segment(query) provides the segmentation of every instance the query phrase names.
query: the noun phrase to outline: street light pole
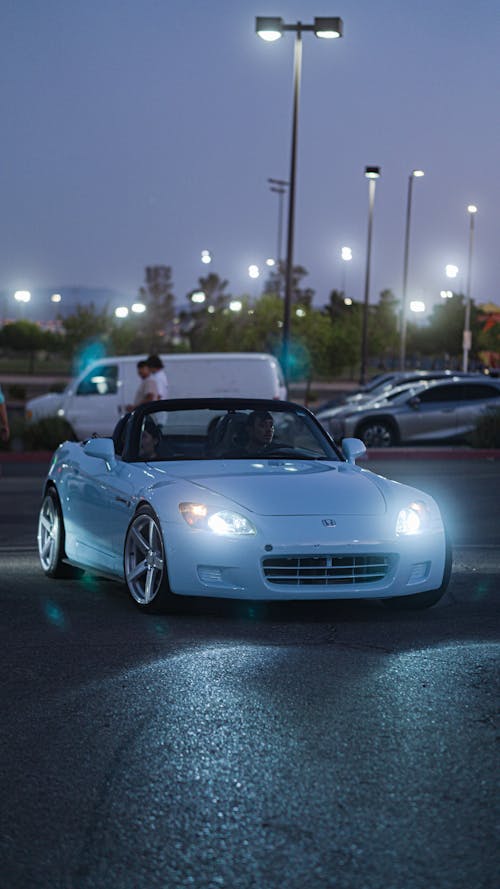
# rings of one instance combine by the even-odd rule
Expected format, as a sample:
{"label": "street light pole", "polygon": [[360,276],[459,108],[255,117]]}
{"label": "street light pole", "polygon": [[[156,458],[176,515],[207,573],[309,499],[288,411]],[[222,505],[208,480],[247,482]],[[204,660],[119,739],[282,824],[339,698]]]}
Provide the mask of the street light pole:
{"label": "street light pole", "polygon": [[292,130],[289,187],[287,239],[287,247],[285,269],[285,287],[282,350],[282,363],[285,379],[289,380],[289,353],[291,308],[293,292],[293,266],[296,168],[299,102],[302,59],[302,31],[312,31],[319,38],[337,38],[342,36],[343,23],[339,17],[321,18],[315,17],[313,25],[304,24],[300,21],[294,24],[286,24],[281,17],[256,17],[256,32],[262,39],[271,42],[280,38],[286,30],[296,34],[294,50]]}
{"label": "street light pole", "polygon": [[368,178],[369,190],[369,204],[366,261],[365,276],[364,301],[362,328],[362,336],[361,359],[360,382],[362,386],[366,383],[367,348],[369,297],[372,232],[373,214],[376,181],[380,176],[380,167],[365,167],[365,177]]}
{"label": "street light pole", "polygon": [[282,243],[283,221],[283,203],[286,190],[290,183],[288,181],[268,178],[268,182],[271,183],[270,188],[271,192],[279,194],[278,219],[277,251],[276,255],[278,264],[278,270],[280,270],[282,261]]}
{"label": "street light pole", "polygon": [[472,261],[474,234],[474,222],[477,209],[476,205],[469,205],[467,209],[470,221],[469,228],[469,243],[466,292],[465,320],[463,334],[463,363],[462,368],[464,372],[468,372],[468,364],[469,352],[471,348],[471,334],[470,325],[471,303],[471,285]]}
{"label": "street light pole", "polygon": [[400,318],[400,370],[405,371],[406,351],[406,336],[407,320],[406,316],[408,267],[409,257],[410,227],[413,178],[425,176],[423,170],[413,170],[409,176],[408,183],[405,235],[404,257],[403,282]]}

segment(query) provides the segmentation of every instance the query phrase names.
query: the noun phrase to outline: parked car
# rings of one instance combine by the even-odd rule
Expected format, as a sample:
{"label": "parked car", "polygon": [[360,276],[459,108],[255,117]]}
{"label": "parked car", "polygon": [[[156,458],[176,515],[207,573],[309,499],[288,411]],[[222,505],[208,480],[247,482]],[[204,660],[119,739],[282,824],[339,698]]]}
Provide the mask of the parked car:
{"label": "parked car", "polygon": [[361,439],[367,447],[386,447],[401,444],[435,441],[463,441],[465,436],[474,430],[479,418],[488,408],[500,406],[500,381],[476,376],[475,377],[457,376],[445,381],[430,381],[396,387],[385,396],[358,406],[346,406],[331,412],[320,420],[333,437],[340,442],[345,437],[355,436]]}
{"label": "parked car", "polygon": [[447,378],[452,378],[456,376],[478,376],[478,374],[467,373],[459,371],[443,370],[418,370],[416,371],[392,372],[378,375],[367,384],[356,391],[342,397],[325,402],[316,409],[315,413],[322,422],[327,418],[326,412],[338,407],[346,405],[352,405],[356,406],[370,402],[376,398],[382,397],[396,387],[400,385]]}
{"label": "parked car", "polygon": [[341,452],[308,409],[286,401],[238,399],[174,399],[147,403],[119,421],[112,438],[92,438],[83,443],[65,442],[56,451],[45,483],[38,527],[38,545],[42,569],[48,577],[65,577],[81,569],[124,582],[133,601],[143,611],[171,610],[182,597],[203,596],[255,600],[374,599],[404,607],[427,607],[436,603],[445,591],[451,571],[451,551],[440,510],[432,497],[414,488],[399,484],[356,466],[355,459],[366,452],[362,441],[345,440]]}
{"label": "parked car", "polygon": [[[69,424],[77,438],[84,438],[94,433],[110,435],[119,417],[124,413],[126,405],[132,403],[138,385],[137,362],[146,355],[108,356],[92,362],[59,395],[52,393],[32,399],[26,403],[25,415],[28,422],[33,422],[48,416],[62,416]],[[277,359],[269,353],[205,353],[171,354],[162,356],[169,383],[169,397],[248,397],[285,399],[287,392],[282,370]]]}

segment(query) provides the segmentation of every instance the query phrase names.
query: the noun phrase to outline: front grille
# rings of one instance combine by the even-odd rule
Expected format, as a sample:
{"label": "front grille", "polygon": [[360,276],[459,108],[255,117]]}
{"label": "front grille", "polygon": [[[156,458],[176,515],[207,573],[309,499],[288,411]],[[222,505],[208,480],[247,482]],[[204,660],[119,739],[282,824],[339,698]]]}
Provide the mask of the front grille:
{"label": "front grille", "polygon": [[389,555],[380,555],[348,554],[350,555],[320,556],[289,556],[265,558],[263,562],[263,568],[265,579],[272,584],[303,586],[324,585],[344,585],[364,583],[374,583],[384,579],[389,571],[391,558]]}

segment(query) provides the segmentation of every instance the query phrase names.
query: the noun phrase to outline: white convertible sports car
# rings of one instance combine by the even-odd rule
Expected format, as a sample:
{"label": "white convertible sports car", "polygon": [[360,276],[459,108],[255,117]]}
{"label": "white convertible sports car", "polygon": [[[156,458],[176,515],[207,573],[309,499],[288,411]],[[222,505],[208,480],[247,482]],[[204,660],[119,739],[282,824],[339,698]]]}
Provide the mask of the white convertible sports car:
{"label": "white convertible sports car", "polygon": [[451,570],[451,550],[439,508],[429,495],[362,469],[354,461],[366,452],[362,441],[345,438],[341,452],[311,412],[296,404],[271,400],[227,399],[191,399],[150,402],[119,421],[112,438],[95,437],[81,443],[65,442],[55,452],[45,484],[39,520],[38,543],[42,569],[50,577],[69,577],[85,570],[124,582],[135,603],[144,611],[172,610],[182,597],[205,596],[257,600],[375,599],[402,607],[426,607],[435,604],[445,592]]}

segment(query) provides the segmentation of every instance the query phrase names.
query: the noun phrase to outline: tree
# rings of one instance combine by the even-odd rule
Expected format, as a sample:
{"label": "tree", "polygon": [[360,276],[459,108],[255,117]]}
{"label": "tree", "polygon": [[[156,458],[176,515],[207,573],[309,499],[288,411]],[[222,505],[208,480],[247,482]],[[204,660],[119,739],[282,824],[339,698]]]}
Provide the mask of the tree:
{"label": "tree", "polygon": [[384,368],[395,358],[398,352],[399,341],[397,312],[398,302],[390,289],[386,289],[380,293],[379,302],[370,308],[368,324],[368,341],[369,353],[371,357],[378,356],[379,367]]}
{"label": "tree", "polygon": [[100,311],[96,309],[93,302],[85,306],[78,304],[73,314],[60,319],[65,335],[64,341],[65,351],[71,357],[83,347],[93,343],[105,343],[111,328],[111,321],[106,308]]}
{"label": "tree", "polygon": [[153,353],[162,351],[166,343],[171,339],[175,312],[172,276],[172,270],[170,266],[150,266],[145,269],[146,284],[139,289],[139,298],[146,304],[146,311],[143,316],[142,329],[147,346],[146,351]]}
{"label": "tree", "polygon": [[36,351],[43,349],[47,341],[45,333],[38,325],[28,320],[20,320],[5,325],[0,331],[0,346],[18,352],[24,352],[29,354],[29,372],[34,373]]}

